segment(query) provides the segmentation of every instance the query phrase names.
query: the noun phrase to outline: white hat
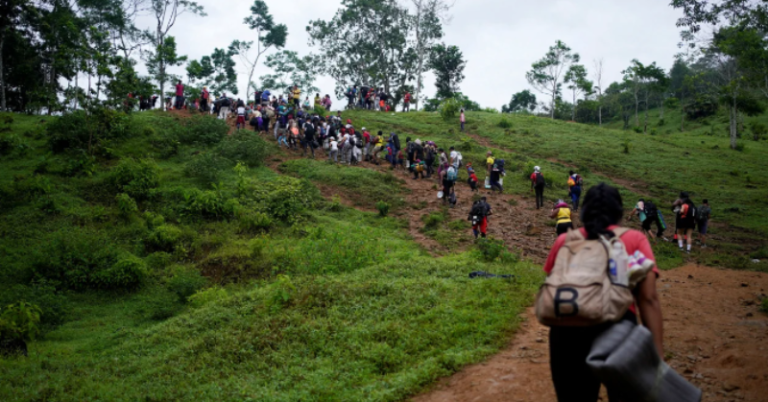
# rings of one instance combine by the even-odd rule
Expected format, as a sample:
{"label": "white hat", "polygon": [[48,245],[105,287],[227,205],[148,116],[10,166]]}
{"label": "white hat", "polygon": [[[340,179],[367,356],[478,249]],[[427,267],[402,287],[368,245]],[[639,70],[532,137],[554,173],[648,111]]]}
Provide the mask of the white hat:
{"label": "white hat", "polygon": [[540,171],[540,167],[539,166],[535,166],[534,169],[535,172],[539,172]]}
{"label": "white hat", "polygon": [[364,127],[362,127],[362,131],[366,131],[366,128]]}

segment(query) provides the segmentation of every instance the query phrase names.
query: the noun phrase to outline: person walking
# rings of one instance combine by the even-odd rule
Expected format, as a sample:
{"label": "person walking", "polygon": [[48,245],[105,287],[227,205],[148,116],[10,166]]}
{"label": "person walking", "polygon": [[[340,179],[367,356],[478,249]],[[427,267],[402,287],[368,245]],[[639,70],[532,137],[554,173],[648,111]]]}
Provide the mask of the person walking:
{"label": "person walking", "polygon": [[410,110],[411,95],[410,92],[406,92],[405,96],[404,94],[403,107],[403,112],[409,112]]}
{"label": "person walking", "polygon": [[208,89],[207,91],[207,87],[204,86],[201,93],[200,107],[200,111],[203,112],[207,112],[208,110],[208,104],[210,95]]}
{"label": "person walking", "polygon": [[544,189],[546,182],[544,177],[541,171],[539,166],[535,166],[534,171],[530,177],[531,183],[531,191],[535,190],[536,202],[536,209],[540,209],[544,204]]}
{"label": "person walking", "polygon": [[246,109],[244,105],[240,103],[239,103],[236,110],[237,115],[236,126],[236,130],[240,130],[245,128],[246,120]]}
{"label": "person walking", "polygon": [[569,173],[568,183],[569,189],[569,195],[571,199],[574,212],[578,211],[581,194],[582,191],[583,181],[582,177],[576,173],[572,169]]}
{"label": "person walking", "polygon": [[337,163],[338,165],[338,155],[339,151],[338,142],[336,138],[337,137],[330,137],[329,150],[329,161],[333,163]]}
{"label": "person walking", "polygon": [[571,209],[569,208],[567,203],[562,200],[558,200],[558,203],[554,207],[551,212],[550,217],[552,219],[556,219],[556,233],[558,236],[562,234],[567,232],[569,229],[573,229],[573,226],[571,218]]}
{"label": "person walking", "polygon": [[710,207],[707,199],[704,199],[702,205],[698,208],[697,215],[697,222],[701,247],[702,248],[706,248],[706,240],[708,227],[708,223],[710,219],[712,211]]}
{"label": "person walking", "polygon": [[425,151],[425,157],[426,173],[426,178],[430,178],[434,173],[434,164],[437,152],[434,142],[428,141]]}
{"label": "person walking", "polygon": [[[630,221],[632,215],[636,215],[639,218],[643,232],[653,241],[657,238],[663,239],[664,228],[659,218],[658,210],[656,206],[652,201],[640,198],[638,201],[630,216]],[[652,231],[652,224],[656,223],[657,231],[655,235]]]}
{"label": "person walking", "polygon": [[176,85],[175,87],[176,95],[174,108],[177,110],[181,110],[184,105],[184,85],[183,85],[181,80],[179,80]]}
{"label": "person walking", "polygon": [[468,220],[470,220],[472,224],[473,235],[477,240],[479,235],[483,238],[487,237],[488,218],[492,213],[492,208],[487,202],[486,197],[481,197],[480,199],[474,202],[470,210]]}
{"label": "person walking", "polygon": [[495,158],[493,156],[491,151],[486,152],[486,174],[484,182],[484,186],[487,190],[491,188],[490,180],[490,176],[493,166],[495,162]]}
{"label": "person walking", "polygon": [[229,117],[230,108],[232,104],[230,100],[226,95],[227,94],[223,94],[220,100],[219,107],[219,119],[221,119],[225,120]]}
{"label": "person walking", "polygon": [[[601,382],[587,364],[586,359],[596,338],[614,324],[610,322],[604,324],[588,326],[550,326],[549,338],[550,370],[558,402],[579,402],[598,401]],[[588,240],[598,240],[601,236],[612,238],[618,235],[628,254],[632,255],[639,251],[648,259],[655,260],[650,244],[645,236],[637,231],[624,229],[619,226],[624,212],[622,200],[618,190],[602,183],[587,190],[582,207],[581,217],[584,227],[578,230],[577,234]],[[637,286],[633,292],[634,300],[621,320],[637,324],[637,315],[641,317],[643,325],[651,332],[658,356],[664,357],[663,338],[663,321],[659,298],[656,289],[656,281],[659,275],[658,269],[654,267]],[[564,234],[559,236],[550,251],[543,269],[549,275],[554,269],[569,234]],[[608,387],[609,400],[615,401],[615,391]]]}
{"label": "person walking", "polygon": [[676,214],[676,222],[679,250],[684,251],[684,239],[687,244],[686,252],[690,254],[692,243],[692,236],[696,223],[696,208],[693,202],[689,197],[688,192],[680,192],[680,200],[682,201]]}
{"label": "person walking", "polygon": [[464,109],[462,108],[460,111],[460,121],[461,131],[464,132],[465,126],[465,121],[466,121]]}
{"label": "person walking", "polygon": [[378,135],[374,139],[374,143],[375,145],[373,149],[372,156],[372,162],[377,165],[379,165],[379,155],[384,149],[385,144],[382,131],[378,131]]}

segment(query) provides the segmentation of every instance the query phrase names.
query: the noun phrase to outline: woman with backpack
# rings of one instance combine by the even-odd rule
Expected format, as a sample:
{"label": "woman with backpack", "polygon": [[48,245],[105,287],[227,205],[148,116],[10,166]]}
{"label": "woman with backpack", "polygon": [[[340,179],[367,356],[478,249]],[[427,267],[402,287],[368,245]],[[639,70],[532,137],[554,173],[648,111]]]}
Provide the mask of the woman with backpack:
{"label": "woman with backpack", "polygon": [[534,171],[530,177],[531,183],[531,191],[535,190],[536,202],[536,209],[539,209],[544,206],[544,197],[543,195],[546,182],[544,177],[539,166],[535,166]]}
{"label": "woman with backpack", "polygon": [[693,239],[692,236],[696,223],[696,209],[695,205],[687,192],[680,192],[679,206],[675,207],[676,215],[677,238],[680,251],[683,251],[684,247],[683,242],[686,241],[687,245],[686,253],[690,254]]}
{"label": "woman with backpack", "polygon": [[556,219],[556,234],[559,236],[564,233],[573,228],[571,217],[571,210],[566,202],[561,199],[554,207],[550,215],[550,219]]}
{"label": "woman with backpack", "polygon": [[[559,402],[572,401],[598,401],[601,382],[587,365],[586,358],[590,352],[594,340],[601,334],[612,326],[615,322],[607,322],[602,324],[585,326],[551,326],[549,338],[551,373],[557,397]],[[568,258],[570,253],[559,253],[562,247],[570,247],[565,243],[572,240],[572,236],[578,236],[583,240],[598,240],[602,236],[610,239],[618,235],[626,250],[627,254],[632,255],[639,250],[647,259],[654,260],[653,252],[646,236],[640,232],[619,227],[624,211],[621,197],[617,189],[602,183],[587,191],[582,207],[581,218],[584,228],[559,236],[551,250],[544,266],[544,270],[549,277],[557,265],[562,268],[560,258]],[[651,332],[658,354],[663,358],[663,328],[661,308],[656,289],[658,270],[654,267],[635,288],[632,294],[634,301],[619,321],[625,320],[636,325],[638,313],[642,319],[643,325]],[[557,302],[561,305],[574,304],[575,295],[570,298],[565,295]],[[609,388],[608,393],[610,401],[616,401],[614,391]],[[557,273],[562,274],[562,269]]]}

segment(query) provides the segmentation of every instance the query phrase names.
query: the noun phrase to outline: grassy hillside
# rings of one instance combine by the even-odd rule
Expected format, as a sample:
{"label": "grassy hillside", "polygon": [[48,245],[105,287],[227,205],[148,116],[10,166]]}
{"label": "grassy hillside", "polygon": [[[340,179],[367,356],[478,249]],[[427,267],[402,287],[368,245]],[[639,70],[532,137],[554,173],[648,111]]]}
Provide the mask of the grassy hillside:
{"label": "grassy hillside", "polygon": [[[257,400],[261,401],[340,400],[399,401],[442,376],[498,350],[516,327],[519,315],[542,279],[539,267],[490,242],[435,258],[408,235],[404,199],[409,193],[401,176],[384,171],[333,166],[321,160],[298,159],[250,132],[232,135],[224,122],[178,114],[145,113],[128,116],[103,111],[91,118],[0,115],[0,337],[23,336],[8,329],[8,311],[18,313],[20,300],[40,307],[39,335],[29,343],[29,358],[0,356],[0,400]],[[694,254],[695,260],[712,265],[766,270],[768,263],[751,264],[750,257],[765,258],[766,216],[760,208],[768,175],[762,171],[766,141],[745,141],[743,151],[731,151],[718,119],[694,124],[682,134],[669,122],[648,135],[524,116],[469,112],[466,133],[459,133],[457,121],[446,122],[437,114],[348,112],[356,125],[426,140],[460,149],[468,162],[482,167],[486,149],[508,160],[505,190],[532,199],[527,178],[534,165],[542,166],[549,185],[548,199],[566,198],[565,176],[571,167],[581,172],[589,186],[603,180],[621,187],[627,210],[640,195],[663,205],[673,202],[680,190],[690,191],[696,202],[709,197],[714,208],[712,249]],[[654,248],[661,266],[670,269],[685,262],[674,245],[660,243]],[[515,275],[515,280],[469,280],[466,274],[478,270]],[[441,228],[441,238],[456,238],[468,228],[458,224]],[[391,207],[389,217],[375,212],[378,201]]]}
{"label": "grassy hillside", "polygon": [[[750,255],[760,258],[765,254],[768,216],[762,207],[768,195],[768,173],[764,159],[768,152],[768,141],[751,141],[751,133],[744,134],[742,151],[731,150],[723,116],[716,116],[700,121],[686,123],[686,131],[679,132],[679,113],[667,111],[664,124],[659,124],[658,111],[651,111],[649,134],[639,134],[631,130],[620,130],[621,123],[609,123],[604,128],[526,115],[508,115],[480,112],[467,113],[466,133],[460,133],[458,119],[446,122],[436,113],[391,114],[358,112],[349,114],[355,122],[374,130],[397,131],[401,136],[435,140],[445,146],[455,145],[475,165],[484,166],[485,150],[491,150],[508,161],[505,189],[526,196],[530,195],[530,184],[527,179],[535,165],[540,165],[550,186],[545,195],[551,201],[567,197],[566,178],[570,169],[574,169],[585,177],[587,187],[602,181],[618,186],[624,195],[625,208],[629,211],[640,196],[653,200],[666,212],[668,224],[674,225],[673,213],[666,205],[671,205],[681,191],[688,191],[697,204],[707,197],[713,209],[712,235],[716,239],[717,249],[697,256],[701,263],[741,268],[747,267],[764,269],[763,265],[751,266]],[[768,122],[768,116],[746,118],[747,128],[751,121]]]}
{"label": "grassy hillside", "polygon": [[[361,194],[357,202],[362,210],[371,211],[377,201],[386,201],[395,212],[402,203],[402,179],[370,170],[337,168],[317,161],[292,160],[252,133],[228,136],[228,126],[214,119],[147,113],[125,116],[104,111],[98,118],[0,115],[0,307],[0,337],[26,336],[9,328],[9,320],[35,323],[34,317],[12,318],[22,300],[40,307],[39,335],[29,343],[29,357],[0,357],[0,396],[3,401],[54,400],[248,400],[271,401],[320,400],[399,400],[435,380],[495,351],[504,344],[541,278],[539,268],[497,248],[487,256],[474,250],[435,259],[408,236],[403,220],[343,206],[338,199],[323,197],[315,184],[332,193],[343,190]],[[479,270],[517,275],[515,280],[468,280],[468,272]]]}

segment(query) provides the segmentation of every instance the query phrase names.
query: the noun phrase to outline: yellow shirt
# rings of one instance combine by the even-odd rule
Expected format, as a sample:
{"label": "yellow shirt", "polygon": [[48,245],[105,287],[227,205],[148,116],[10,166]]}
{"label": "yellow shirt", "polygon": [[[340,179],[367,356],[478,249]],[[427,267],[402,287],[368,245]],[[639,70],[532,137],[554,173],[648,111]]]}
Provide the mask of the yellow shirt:
{"label": "yellow shirt", "polygon": [[383,136],[379,136],[378,139],[378,143],[377,141],[376,146],[384,147],[384,140]]}
{"label": "yellow shirt", "polygon": [[566,223],[572,222],[571,221],[571,212],[570,208],[559,208],[557,216],[557,224]]}
{"label": "yellow shirt", "polygon": [[493,165],[495,161],[494,157],[490,156],[487,159],[486,163],[491,166]]}
{"label": "yellow shirt", "polygon": [[300,99],[301,94],[301,90],[297,88],[293,90],[293,98],[296,99]]}

